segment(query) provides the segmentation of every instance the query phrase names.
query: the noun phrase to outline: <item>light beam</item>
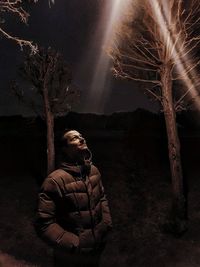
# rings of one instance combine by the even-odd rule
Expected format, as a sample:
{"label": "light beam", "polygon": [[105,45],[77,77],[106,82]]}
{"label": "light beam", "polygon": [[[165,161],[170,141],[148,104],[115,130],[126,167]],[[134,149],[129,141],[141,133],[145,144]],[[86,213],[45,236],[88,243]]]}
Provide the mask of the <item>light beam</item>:
{"label": "light beam", "polygon": [[[163,9],[161,11],[161,6],[157,0],[149,0],[150,3],[158,24],[160,27],[160,33],[163,37],[165,44],[168,49],[168,53],[172,53],[172,56],[175,62],[176,69],[179,74],[182,78],[181,80],[183,81],[187,89],[187,92],[194,101],[195,106],[200,112],[200,100],[199,93],[196,87],[196,84],[199,85],[199,78],[194,68],[189,73],[185,66],[191,65],[192,66],[195,64],[189,56],[187,52],[182,47],[183,41],[176,31],[176,25],[174,21],[172,21],[172,17],[169,3],[165,0],[161,0],[162,5]],[[168,26],[171,30],[170,33]],[[178,37],[178,42],[177,40]]]}
{"label": "light beam", "polygon": [[86,108],[91,112],[103,113],[104,107],[110,93],[110,87],[109,70],[111,66],[111,61],[110,57],[106,54],[106,48],[110,47],[115,37],[116,30],[120,23],[123,19],[125,10],[131,2],[131,0],[108,0],[110,1],[105,1],[102,12],[102,15],[98,25],[97,32],[101,33],[101,29],[104,28],[106,29],[99,44],[99,54],[97,58],[92,79],[87,98],[87,103],[85,104],[90,106]]}

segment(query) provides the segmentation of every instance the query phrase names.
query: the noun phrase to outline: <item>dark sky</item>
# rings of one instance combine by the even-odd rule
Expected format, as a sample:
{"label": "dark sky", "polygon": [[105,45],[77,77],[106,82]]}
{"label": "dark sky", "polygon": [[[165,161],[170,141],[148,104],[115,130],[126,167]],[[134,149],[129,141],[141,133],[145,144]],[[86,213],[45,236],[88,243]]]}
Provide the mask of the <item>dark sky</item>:
{"label": "dark sky", "polygon": [[[55,4],[50,9],[48,6],[48,1],[41,0],[36,4],[31,6],[30,10],[29,26],[25,26],[15,18],[9,17],[6,22],[6,28],[11,34],[33,40],[42,46],[46,47],[50,46],[61,52],[64,56],[65,60],[70,63],[73,71],[74,83],[81,89],[82,93],[81,101],[76,110],[80,112],[93,112],[110,113],[118,111],[132,111],[139,107],[148,109],[154,111],[158,111],[158,105],[154,102],[149,101],[143,93],[137,86],[141,86],[128,82],[114,80],[109,70],[107,70],[109,82],[105,85],[107,92],[103,100],[103,106],[102,110],[96,109],[94,104],[93,108],[88,98],[88,92],[91,82],[95,65],[95,61],[102,49],[101,38],[106,28],[106,22],[102,27],[99,23],[103,10],[102,6],[106,0],[57,0]],[[0,61],[0,77],[1,81],[0,86],[1,95],[0,100],[0,115],[11,115],[18,114],[29,115],[29,110],[18,104],[10,89],[10,82],[17,77],[17,69],[23,60],[23,53],[15,43],[1,38]]]}

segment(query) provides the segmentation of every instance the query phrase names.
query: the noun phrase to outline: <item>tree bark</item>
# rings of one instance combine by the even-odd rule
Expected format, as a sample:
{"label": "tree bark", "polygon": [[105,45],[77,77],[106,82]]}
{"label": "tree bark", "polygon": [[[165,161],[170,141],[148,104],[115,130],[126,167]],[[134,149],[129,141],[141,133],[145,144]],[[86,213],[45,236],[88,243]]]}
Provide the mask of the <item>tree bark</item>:
{"label": "tree bark", "polygon": [[45,86],[44,85],[43,91],[43,95],[45,110],[46,123],[47,131],[47,175],[55,169],[55,154],[54,135],[54,116],[52,112],[51,111],[48,94],[48,88]]}
{"label": "tree bark", "polygon": [[171,216],[172,216],[173,231],[179,234],[185,231],[187,227],[187,219],[186,202],[186,198],[184,193],[183,178],[180,150],[180,143],[178,135],[177,127],[176,122],[176,114],[174,109],[173,100],[172,84],[171,69],[170,65],[164,65],[161,74],[162,91],[163,101],[164,115],[165,119],[168,141],[168,148],[170,165],[172,182],[172,191],[173,195],[172,204]]}

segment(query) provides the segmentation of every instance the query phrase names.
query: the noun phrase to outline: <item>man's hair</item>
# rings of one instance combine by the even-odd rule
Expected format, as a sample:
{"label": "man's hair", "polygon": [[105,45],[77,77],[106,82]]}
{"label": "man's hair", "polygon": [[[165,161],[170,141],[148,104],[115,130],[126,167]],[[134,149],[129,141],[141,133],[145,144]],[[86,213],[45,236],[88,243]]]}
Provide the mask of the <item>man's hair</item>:
{"label": "man's hair", "polygon": [[72,131],[75,129],[71,129],[67,128],[68,129],[64,129],[61,134],[60,143],[61,148],[66,147],[68,145],[67,140],[65,136],[68,132]]}

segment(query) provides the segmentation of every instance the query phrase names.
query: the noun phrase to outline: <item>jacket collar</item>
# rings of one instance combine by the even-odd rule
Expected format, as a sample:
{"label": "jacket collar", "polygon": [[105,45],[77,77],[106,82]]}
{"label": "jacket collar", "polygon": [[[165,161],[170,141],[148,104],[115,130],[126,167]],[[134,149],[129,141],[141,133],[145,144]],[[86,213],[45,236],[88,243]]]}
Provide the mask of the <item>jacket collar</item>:
{"label": "jacket collar", "polygon": [[92,154],[90,150],[88,148],[88,152],[86,156],[82,162],[73,162],[66,158],[61,162],[60,167],[60,168],[69,173],[73,175],[74,176],[80,177],[84,179],[85,179],[87,175],[88,177],[91,169],[92,161]]}

